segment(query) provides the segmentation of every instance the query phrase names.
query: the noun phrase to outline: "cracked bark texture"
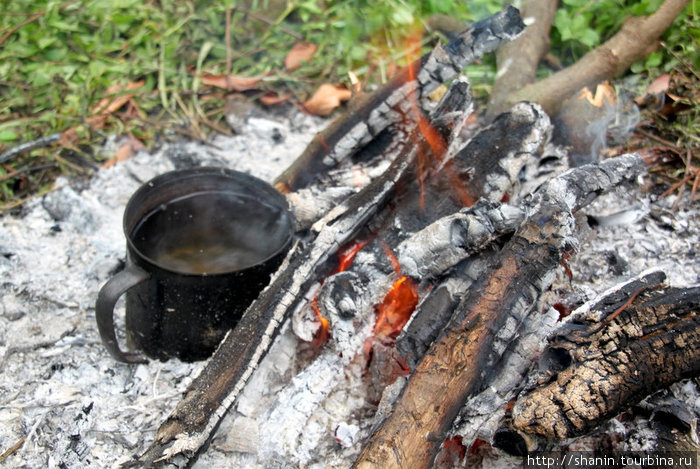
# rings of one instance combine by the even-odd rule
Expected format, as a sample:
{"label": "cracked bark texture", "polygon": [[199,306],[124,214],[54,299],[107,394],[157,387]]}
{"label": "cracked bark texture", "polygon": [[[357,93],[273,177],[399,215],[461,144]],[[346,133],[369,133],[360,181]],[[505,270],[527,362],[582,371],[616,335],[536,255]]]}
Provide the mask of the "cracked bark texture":
{"label": "cracked bark texture", "polygon": [[507,432],[514,431],[552,441],[559,441],[582,436],[652,393],[682,379],[697,376],[700,371],[700,287],[672,288],[660,285],[666,276],[660,272],[655,272],[634,280],[607,294],[599,301],[582,307],[550,337],[548,347],[543,354],[535,387],[518,397],[512,412],[511,430],[505,430],[500,439],[508,445],[507,437],[517,441],[519,436]]}
{"label": "cracked bark texture", "polygon": [[509,7],[491,17],[476,23],[445,46],[438,45],[432,52],[410,65],[382,87],[335,121],[325,130],[315,137],[301,156],[275,180],[275,186],[283,193],[294,191],[311,184],[316,178],[356,152],[392,124],[397,124],[407,119],[411,112],[412,103],[418,103],[423,110],[427,110],[426,97],[441,84],[458,76],[467,65],[507,41],[514,39],[524,28],[517,9]]}
{"label": "cracked bark texture", "polygon": [[597,165],[590,165],[569,171],[545,184],[527,202],[528,216],[514,235],[504,246],[491,269],[472,286],[468,295],[463,298],[450,322],[417,366],[397,402],[391,415],[372,436],[353,466],[357,469],[390,468],[427,468],[431,465],[455,418],[466,399],[479,391],[486,377],[484,372],[500,360],[524,319],[536,305],[541,294],[551,283],[563,253],[575,246],[573,213],[602,193],[626,180],[633,179],[645,169],[642,159],[635,155],[625,155]]}

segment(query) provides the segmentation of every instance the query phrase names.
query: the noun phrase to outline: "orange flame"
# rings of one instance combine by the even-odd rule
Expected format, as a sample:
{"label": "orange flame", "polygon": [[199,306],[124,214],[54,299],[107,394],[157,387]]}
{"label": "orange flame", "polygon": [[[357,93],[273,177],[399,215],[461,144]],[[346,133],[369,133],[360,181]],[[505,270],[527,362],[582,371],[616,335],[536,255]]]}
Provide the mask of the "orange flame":
{"label": "orange flame", "polygon": [[[374,330],[374,338],[384,342],[390,341],[396,338],[408,321],[418,303],[418,283],[409,277],[402,275],[394,282],[391,288],[382,301],[377,307],[377,318]],[[396,272],[400,274],[400,266],[397,258],[388,245],[382,242],[382,247]]]}
{"label": "orange flame", "polygon": [[334,270],[332,274],[342,272],[348,269],[352,263],[356,255],[369,241],[357,241],[345,247],[340,250],[338,254],[339,259],[339,263],[335,270]]}
{"label": "orange flame", "polygon": [[[448,147],[445,141],[419,108],[415,94],[411,93],[409,97],[410,106],[420,133],[430,147],[433,155],[438,162],[442,161]],[[463,205],[468,207],[475,203],[475,199],[459,177],[452,164],[448,162],[443,168]],[[408,36],[407,43],[408,56],[413,59],[408,68],[408,78],[412,81],[416,81],[416,72],[420,67],[418,54],[420,50],[420,36],[413,35]],[[418,174],[420,189],[420,203],[421,209],[425,209],[425,181],[428,169],[430,165],[419,144],[418,146]]]}
{"label": "orange flame", "polygon": [[377,319],[374,330],[375,338],[384,341],[390,341],[396,338],[408,321],[418,303],[418,285],[415,281],[406,276],[401,276],[393,285],[382,301],[377,307]]}
{"label": "orange flame", "polygon": [[320,311],[318,304],[318,299],[319,298],[315,297],[312,302],[311,307],[320,323],[320,328],[316,331],[315,336],[311,343],[314,346],[321,346],[328,340],[330,327],[328,319],[323,316]]}

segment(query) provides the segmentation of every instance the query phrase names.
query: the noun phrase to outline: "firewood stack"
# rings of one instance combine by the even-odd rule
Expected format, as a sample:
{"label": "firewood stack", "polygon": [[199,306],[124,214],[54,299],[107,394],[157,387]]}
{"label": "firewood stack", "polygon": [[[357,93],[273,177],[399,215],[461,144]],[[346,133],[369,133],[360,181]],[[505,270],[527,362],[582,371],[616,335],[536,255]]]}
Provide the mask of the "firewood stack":
{"label": "firewood stack", "polygon": [[[270,411],[273,422],[297,419],[302,427],[311,413],[342,381],[350,368],[361,369],[368,405],[379,410],[366,420],[354,453],[356,468],[430,467],[448,436],[458,433],[466,446],[478,438],[494,438],[505,449],[515,453],[535,449],[533,441],[569,438],[586,432],[662,386],[698,372],[696,317],[699,291],[653,287],[633,299],[637,282],[620,289],[612,300],[581,313],[549,339],[549,367],[535,375],[511,411],[506,404],[517,395],[558,319],[556,311],[545,307],[543,297],[566,259],[579,249],[577,212],[599,195],[622,184],[634,183],[645,170],[641,157],[628,155],[566,171],[566,152],[549,144],[552,128],[548,115],[536,104],[520,103],[481,129],[466,129],[463,124],[473,111],[467,80],[459,75],[466,65],[517,35],[525,28],[516,9],[510,8],[478,24],[416,62],[318,135],[296,162],[276,180],[278,189],[286,193],[299,221],[299,240],[269,285],[225,339],[159,430],[151,446],[132,466],[188,467],[200,454],[287,323],[311,355],[308,364],[280,394],[279,402],[298,402],[289,413]],[[574,389],[590,392],[589,402],[573,410],[582,419],[574,420],[565,404],[545,400],[554,391],[566,398]],[[596,390],[576,381],[580,368],[592,367],[609,385]],[[659,345],[670,355],[651,364],[626,358],[628,353],[648,354]],[[623,389],[609,376],[619,373],[627,384],[641,365],[646,371],[644,382]],[[429,93],[445,82],[452,82],[440,103],[431,102]],[[606,411],[593,415],[588,408],[596,402]],[[625,341],[612,351],[606,348],[610,341]],[[638,281],[660,283],[658,275]],[[545,420],[537,413],[548,408]]]}

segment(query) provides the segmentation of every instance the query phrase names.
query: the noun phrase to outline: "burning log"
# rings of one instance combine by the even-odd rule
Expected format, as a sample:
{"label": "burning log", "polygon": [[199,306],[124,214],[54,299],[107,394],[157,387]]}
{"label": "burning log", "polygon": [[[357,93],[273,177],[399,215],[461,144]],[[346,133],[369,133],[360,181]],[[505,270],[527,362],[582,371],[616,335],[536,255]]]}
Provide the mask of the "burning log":
{"label": "burning log", "polygon": [[417,166],[418,151],[429,152],[429,145],[424,140],[413,146],[405,146],[403,151],[383,174],[358,193],[342,202],[314,225],[313,229],[317,234],[312,243],[305,245],[297,244],[268,286],[248,310],[235,329],[228,334],[203,371],[194,381],[177,407],[160,428],[152,445],[133,465],[152,466],[166,463],[180,467],[187,467],[209,440],[226,411],[234,401],[277,335],[284,321],[309,300],[308,291],[330,271],[328,266],[341,246],[352,240],[387,203],[394,195],[397,187],[407,187],[408,183],[398,183],[414,178],[412,171]]}
{"label": "burning log", "polygon": [[410,65],[380,89],[373,93],[350,113],[337,119],[324,131],[318,134],[299,158],[276,179],[275,186],[283,193],[297,190],[310,184],[317,177],[333,167],[339,162],[351,156],[391,125],[410,119],[411,109],[414,102],[425,112],[428,108],[426,101],[428,95],[441,84],[453,79],[470,63],[503,43],[516,37],[525,28],[517,9],[510,7],[503,11],[474,25],[445,46],[438,45],[432,52]]}
{"label": "burning log", "polygon": [[[434,305],[440,307],[440,316],[450,324],[422,361],[404,393],[398,410],[365,450],[357,466],[377,460],[372,451],[387,452],[382,435],[393,435],[412,413],[422,391],[432,398],[435,390],[429,385],[444,378],[448,386],[438,399],[439,419],[428,409],[414,415],[431,421],[430,435],[443,438],[465,398],[478,392],[483,381],[473,364],[494,366],[506,352],[515,357],[517,348],[510,354],[508,345],[550,281],[563,253],[574,247],[572,212],[589,202],[597,194],[637,174],[642,166],[640,158],[627,156],[548,181],[520,210],[502,202],[516,196],[520,177],[528,165],[536,165],[551,134],[550,120],[538,105],[519,103],[464,144],[455,141],[455,124],[469,107],[468,83],[455,79],[448,93],[428,118],[422,111],[422,86],[455,74],[456,58],[482,53],[490,42],[506,38],[510,33],[495,37],[493,28],[511,16],[511,9],[474,28],[467,36],[423,60],[411,84],[378,94],[373,107],[362,108],[358,120],[351,120],[330,130],[336,141],[324,152],[319,150],[329,135],[320,136],[300,158],[298,167],[287,172],[285,188],[306,186],[309,180],[297,179],[299,168],[326,170],[340,160],[376,144],[379,133],[389,137],[389,167],[360,191],[338,201],[350,192],[341,190],[307,215],[302,228],[310,227],[305,240],[299,241],[269,285],[226,338],[158,431],[151,447],[132,465],[188,467],[208,443],[221,420],[290,318],[296,335],[320,345],[329,333],[333,341],[318,352],[317,358],[284,389],[268,414],[271,423],[290,419],[302,425],[310,416],[308,406],[295,406],[293,413],[276,412],[309,391],[308,401],[323,402],[353,359],[368,354],[368,374],[377,374],[377,396],[385,385],[407,369],[393,344],[414,309],[418,308],[417,325]],[[424,421],[406,424],[406,444],[419,453],[394,460],[418,467],[428,463],[441,440],[421,449]],[[435,327],[414,342],[412,360],[418,361],[440,330]],[[402,122],[380,128],[365,123],[369,115],[396,116],[400,109]],[[387,373],[379,364],[382,360],[400,365]],[[295,440],[294,435],[280,434],[279,444]],[[473,254],[485,246],[491,246],[483,256]],[[333,205],[329,212],[314,223],[322,212]],[[501,251],[493,244],[507,242]],[[365,262],[352,263],[356,255]],[[376,323],[370,313],[379,313]],[[272,435],[272,427],[261,433]]]}
{"label": "burning log", "polygon": [[[358,159],[367,161],[367,163],[354,165],[348,168],[342,167],[330,171],[325,175],[317,175],[318,182],[287,194],[287,198],[296,216],[299,230],[307,229],[334,207],[362,188],[385,171],[391,162],[415,140],[410,137],[416,130],[417,115],[423,113],[416,108],[412,117],[408,115],[402,124],[386,130],[369,144],[358,152]],[[443,139],[449,140],[452,134],[456,134],[462,120],[471,113],[472,105],[469,84],[465,76],[459,76],[454,80],[443,98],[431,112],[429,117],[430,127],[436,129]]]}
{"label": "burning log", "polygon": [[559,441],[582,436],[652,393],[684,378],[696,376],[700,371],[700,360],[697,353],[700,342],[700,320],[698,314],[700,301],[700,287],[678,289],[662,286],[666,274],[656,271],[632,280],[607,292],[599,299],[582,306],[550,337],[548,346],[540,361],[540,367],[529,390],[519,396],[512,410],[512,417],[494,437],[494,444],[510,453],[521,455],[534,449],[535,440]]}
{"label": "burning log", "polygon": [[555,269],[559,267],[562,255],[575,247],[573,212],[586,205],[598,195],[627,180],[634,179],[645,168],[642,158],[632,155],[626,155],[602,163],[572,170],[552,180],[539,189],[528,203],[529,214],[515,234],[505,245],[487,274],[477,281],[462,300],[448,325],[417,366],[401,395],[391,415],[372,436],[353,466],[358,469],[404,467],[429,467],[466,398],[479,391],[485,380],[484,369],[490,369],[501,357],[508,344],[516,334],[519,326],[536,305],[540,295],[551,283]]}

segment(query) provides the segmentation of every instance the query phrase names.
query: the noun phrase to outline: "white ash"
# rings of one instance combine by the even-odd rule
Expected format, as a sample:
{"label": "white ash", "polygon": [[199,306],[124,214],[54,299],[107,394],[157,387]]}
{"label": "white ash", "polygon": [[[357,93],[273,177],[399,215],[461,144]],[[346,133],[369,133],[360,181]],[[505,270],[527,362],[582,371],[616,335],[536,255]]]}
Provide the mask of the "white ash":
{"label": "white ash", "polygon": [[241,136],[213,138],[210,146],[198,143],[167,144],[155,153],[140,152],[129,161],[98,172],[88,181],[58,179],[49,195],[27,202],[18,215],[4,215],[0,221],[0,275],[2,279],[2,297],[0,307],[0,454],[24,438],[24,444],[4,461],[11,467],[113,467],[144,451],[164,418],[173,408],[204,363],[187,364],[174,360],[131,366],[115,362],[101,344],[94,319],[94,303],[99,289],[106,280],[123,266],[125,255],[125,240],[122,230],[123,209],[132,193],[146,180],[175,168],[210,165],[231,167],[270,181],[293,161],[326,122],[297,114],[290,118],[250,118]]}
{"label": "white ash", "polygon": [[599,198],[582,211],[595,217],[607,217],[627,211],[634,211],[634,216],[618,218],[619,223],[593,227],[592,237],[584,242],[571,261],[572,284],[583,286],[587,285],[599,292],[625,279],[652,268],[664,270],[669,284],[676,286],[687,286],[700,283],[700,229],[700,208],[697,204],[683,203],[677,212],[671,209],[675,201],[675,195],[654,201],[638,187],[622,187]]}
{"label": "white ash", "polygon": [[442,218],[412,235],[398,246],[397,250],[399,263],[404,273],[417,279],[433,278],[442,274],[470,255],[482,249],[500,235],[515,230],[524,217],[524,210],[507,204],[497,205],[483,200],[473,206]]}

